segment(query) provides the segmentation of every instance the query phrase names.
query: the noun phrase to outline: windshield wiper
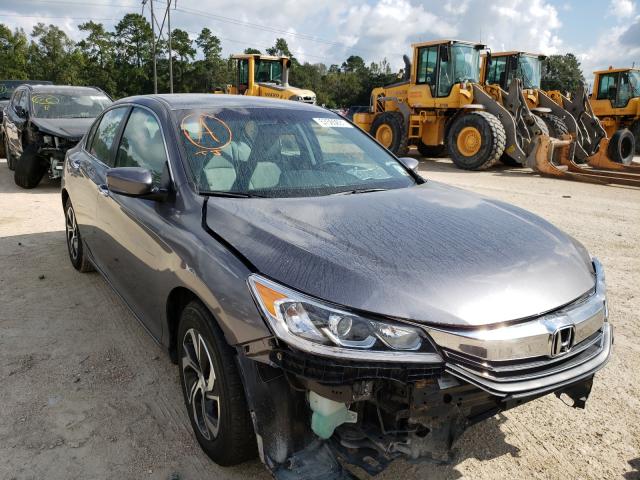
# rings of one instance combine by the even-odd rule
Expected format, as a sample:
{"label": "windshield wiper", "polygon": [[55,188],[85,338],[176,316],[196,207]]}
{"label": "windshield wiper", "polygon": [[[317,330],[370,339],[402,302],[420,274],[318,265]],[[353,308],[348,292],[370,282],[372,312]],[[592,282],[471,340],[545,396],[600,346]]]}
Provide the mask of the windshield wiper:
{"label": "windshield wiper", "polygon": [[363,188],[361,189],[355,189],[336,193],[336,194],[333,195],[345,195],[356,194],[373,192],[384,191],[389,190],[385,188]]}
{"label": "windshield wiper", "polygon": [[214,191],[200,191],[199,193],[203,195],[210,196],[224,197],[233,198],[267,198],[267,197],[259,195],[245,193],[239,192]]}

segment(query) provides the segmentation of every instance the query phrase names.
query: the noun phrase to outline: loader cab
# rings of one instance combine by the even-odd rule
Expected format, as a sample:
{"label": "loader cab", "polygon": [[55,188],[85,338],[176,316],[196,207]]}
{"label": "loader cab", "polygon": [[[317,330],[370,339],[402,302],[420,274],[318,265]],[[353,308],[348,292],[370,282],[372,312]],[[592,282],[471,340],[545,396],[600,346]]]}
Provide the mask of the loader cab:
{"label": "loader cab", "polygon": [[268,84],[278,86],[288,86],[288,72],[291,61],[288,57],[282,57],[253,54],[238,54],[231,57],[235,64],[236,81],[235,89],[237,94],[258,95],[259,84]]}
{"label": "loader cab", "polygon": [[486,47],[477,43],[446,40],[447,41],[426,42],[413,45],[414,58],[411,84],[428,86],[432,98],[445,98],[450,96],[454,84],[479,83],[479,69],[480,51]]}
{"label": "loader cab", "polygon": [[501,89],[506,91],[514,78],[518,78],[522,80],[524,89],[540,89],[541,83],[542,62],[546,57],[541,55],[523,52],[499,52],[483,56],[482,83],[488,85],[499,85]]}
{"label": "loader cab", "polygon": [[595,72],[594,89],[593,94],[597,103],[609,103],[612,108],[619,109],[623,109],[628,106],[630,101],[636,98],[640,98],[640,70],[634,69],[610,69],[605,71]]}

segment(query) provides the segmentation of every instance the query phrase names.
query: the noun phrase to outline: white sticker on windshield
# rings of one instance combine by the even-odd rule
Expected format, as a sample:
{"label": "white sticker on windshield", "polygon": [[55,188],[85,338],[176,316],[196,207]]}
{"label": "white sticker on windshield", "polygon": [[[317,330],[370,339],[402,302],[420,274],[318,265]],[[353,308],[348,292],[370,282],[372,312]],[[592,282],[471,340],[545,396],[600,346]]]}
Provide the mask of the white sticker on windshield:
{"label": "white sticker on windshield", "polygon": [[330,118],[313,118],[314,121],[324,128],[352,128],[352,125],[344,119]]}

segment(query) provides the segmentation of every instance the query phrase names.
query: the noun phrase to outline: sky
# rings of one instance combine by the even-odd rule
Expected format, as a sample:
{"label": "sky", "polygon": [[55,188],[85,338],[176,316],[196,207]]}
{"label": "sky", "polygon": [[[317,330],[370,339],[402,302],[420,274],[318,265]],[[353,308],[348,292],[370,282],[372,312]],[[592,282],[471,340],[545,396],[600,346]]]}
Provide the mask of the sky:
{"label": "sky", "polygon": [[[613,66],[640,66],[640,0],[307,0],[175,0],[171,14],[171,27],[186,30],[194,38],[205,25],[221,39],[224,54],[239,53],[249,46],[263,50],[272,45],[277,37],[285,38],[295,56],[300,60],[313,63],[340,64],[350,55],[360,55],[368,63],[386,58],[394,69],[402,67],[402,55],[410,52],[410,43],[445,38],[453,38],[484,42],[495,52],[503,50],[521,50],[547,54],[575,53],[581,61],[585,77],[590,78],[593,70]],[[57,25],[77,41],[83,36],[76,25],[91,19],[111,29],[125,13],[142,11],[142,0],[0,0],[0,22],[12,28],[23,28],[28,34],[37,22]],[[154,0],[156,11],[166,9],[166,1]],[[150,19],[148,3],[143,13]]]}

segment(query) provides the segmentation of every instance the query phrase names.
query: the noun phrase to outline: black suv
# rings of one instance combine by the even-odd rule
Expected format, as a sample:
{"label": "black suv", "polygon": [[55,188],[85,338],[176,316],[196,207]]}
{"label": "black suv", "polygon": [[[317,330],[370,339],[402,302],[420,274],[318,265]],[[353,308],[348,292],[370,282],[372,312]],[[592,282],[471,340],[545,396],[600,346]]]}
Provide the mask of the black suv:
{"label": "black suv", "polygon": [[66,151],[76,145],[102,110],[113,102],[100,88],[50,85],[21,85],[14,90],[3,117],[4,147],[9,168],[15,170],[14,179],[17,185],[24,188],[35,188],[48,170],[51,178],[60,178]]}
{"label": "black suv", "polygon": [[49,81],[29,80],[0,80],[0,157],[5,158],[3,131],[1,127],[3,119],[3,114],[4,110],[8,105],[13,92],[18,86],[25,84],[53,84]]}

